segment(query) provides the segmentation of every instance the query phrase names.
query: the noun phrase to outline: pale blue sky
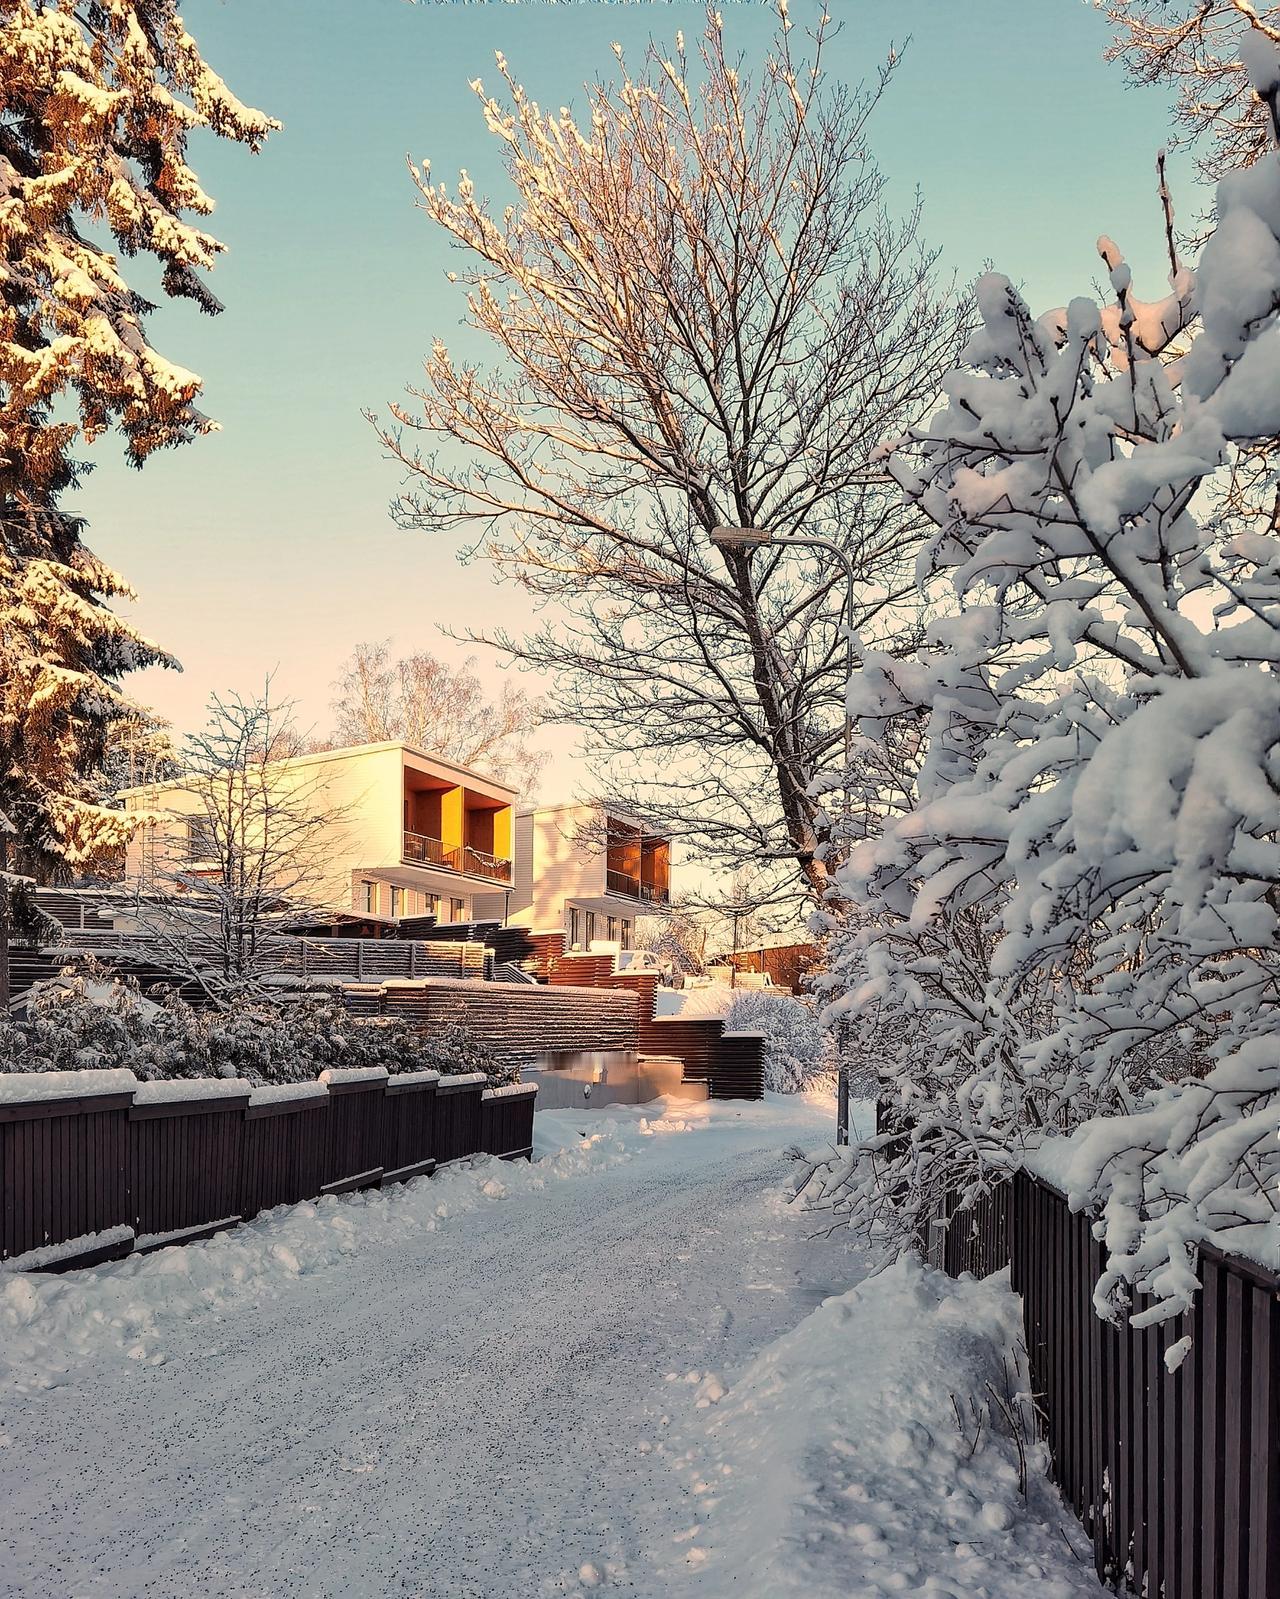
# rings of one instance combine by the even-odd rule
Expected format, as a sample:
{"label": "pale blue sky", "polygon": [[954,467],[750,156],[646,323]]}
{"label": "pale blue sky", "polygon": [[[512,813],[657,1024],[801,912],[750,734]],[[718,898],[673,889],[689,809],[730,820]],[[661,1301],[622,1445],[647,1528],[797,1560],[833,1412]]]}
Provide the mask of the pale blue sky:
{"label": "pale blue sky", "polygon": [[[528,602],[475,567],[458,567],[455,539],[397,532],[385,510],[398,482],[361,413],[401,393],[433,337],[457,338],[461,293],[445,281],[448,251],[416,208],[404,156],[429,157],[439,178],[467,166],[481,191],[500,189],[501,175],[467,80],[494,77],[495,48],[544,104],[569,103],[585,79],[610,69],[612,39],[639,53],[647,36],[695,31],[704,12],[698,5],[409,5],[392,0],[187,0],[183,16],[210,60],[240,96],[285,122],[259,157],[203,137],[194,144],[195,165],[218,204],[213,229],[230,247],[213,277],[226,314],[205,320],[186,303],[164,308],[151,323],[160,350],[206,378],[205,405],[224,431],[130,471],[110,438],[93,448],[97,468],[78,497],[94,546],[140,589],[137,619],[185,662],[184,676],[152,672],[133,680],[136,692],[184,727],[197,723],[210,689],[251,686],[276,667],[279,690],[299,698],[306,719],[323,725],[335,668],[358,639],[394,635],[397,646],[460,653],[439,641],[436,623],[519,625]],[[829,71],[854,80],[873,67],[890,38],[914,35],[901,71],[873,126],[873,147],[904,205],[921,185],[927,233],[965,277],[989,261],[1024,283],[1037,310],[1088,290],[1097,277],[1094,238],[1110,232],[1140,268],[1163,272],[1151,164],[1168,127],[1163,96],[1126,87],[1119,69],[1102,63],[1106,21],[1083,0],[831,0],[846,28],[830,52]],[[774,22],[765,5],[725,6],[726,31],[748,58],[759,58]],[[567,734],[552,740],[565,762],[544,786],[557,797],[575,778]],[[817,0],[791,0],[795,22],[817,15]],[[1199,202],[1184,186],[1183,212]]]}

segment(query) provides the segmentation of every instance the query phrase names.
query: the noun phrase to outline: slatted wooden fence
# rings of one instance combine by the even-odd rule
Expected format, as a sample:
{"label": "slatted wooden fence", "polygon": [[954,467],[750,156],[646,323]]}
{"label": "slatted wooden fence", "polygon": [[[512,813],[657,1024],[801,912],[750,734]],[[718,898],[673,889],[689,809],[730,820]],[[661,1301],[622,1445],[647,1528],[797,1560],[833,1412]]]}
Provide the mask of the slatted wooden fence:
{"label": "slatted wooden fence", "polygon": [[[1097,1317],[1091,1299],[1104,1259],[1087,1216],[1072,1213],[1062,1193],[1023,1172],[967,1212],[951,1211],[941,1260],[947,1271],[985,1275],[1010,1263],[1013,1285],[1022,1297],[1030,1373],[1055,1477],[1092,1539],[1098,1576],[1118,1590],[1170,1599],[1276,1599],[1280,1592],[1280,1276],[1204,1247],[1197,1263],[1202,1287],[1192,1312],[1153,1328],[1115,1327]],[[1189,1336],[1190,1348],[1172,1373],[1164,1357]]]}
{"label": "slatted wooden fence", "polygon": [[380,1070],[327,1072],[317,1081],[251,1091],[238,1081],[139,1084],[125,1071],[0,1076],[0,1258],[32,1267],[86,1265],[98,1259],[194,1238],[278,1205],[427,1174],[438,1164],[483,1152],[511,1159],[531,1154],[535,1085],[518,1085],[491,1092],[483,1075],[441,1077],[430,1071],[389,1078]]}

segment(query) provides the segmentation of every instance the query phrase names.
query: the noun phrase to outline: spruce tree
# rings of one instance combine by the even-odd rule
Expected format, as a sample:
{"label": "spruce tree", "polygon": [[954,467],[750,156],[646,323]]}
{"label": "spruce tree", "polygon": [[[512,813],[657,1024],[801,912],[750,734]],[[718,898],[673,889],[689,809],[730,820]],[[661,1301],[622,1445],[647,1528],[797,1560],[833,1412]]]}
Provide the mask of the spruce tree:
{"label": "spruce tree", "polygon": [[142,713],[118,687],[124,672],[171,659],[111,611],[107,602],[130,591],[84,546],[81,521],[64,507],[85,468],[77,450],[115,427],[135,465],[156,449],[186,442],[214,426],[197,408],[201,380],[154,350],[144,328],[151,305],[126,281],[119,258],[149,253],[161,263],[164,293],[192,299],[207,314],[222,309],[202,278],[223,246],[188,219],[209,214],[213,204],[185,159],[188,134],[200,127],[257,149],[276,123],[241,104],[203,60],[171,0],[0,0],[0,636],[0,807],[16,825],[18,860],[43,878],[88,867],[120,845],[126,818],[104,805],[98,771],[111,738]]}

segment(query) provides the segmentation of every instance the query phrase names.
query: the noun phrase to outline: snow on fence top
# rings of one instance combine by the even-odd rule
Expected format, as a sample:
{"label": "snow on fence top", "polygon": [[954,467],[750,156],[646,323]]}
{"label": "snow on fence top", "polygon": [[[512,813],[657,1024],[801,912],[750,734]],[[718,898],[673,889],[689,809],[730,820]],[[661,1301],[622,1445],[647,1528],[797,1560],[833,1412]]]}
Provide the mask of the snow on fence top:
{"label": "snow on fence top", "polygon": [[535,1096],[538,1090],[536,1083],[519,1083],[506,1085],[492,1089],[488,1089],[483,1093],[482,1099],[489,1100]]}
{"label": "snow on fence top", "polygon": [[328,1090],[325,1084],[315,1081],[267,1085],[256,1087],[251,1091],[249,1103],[251,1107],[286,1102],[328,1101]]}
{"label": "snow on fence top", "polygon": [[[253,1086],[242,1078],[189,1078],[182,1079],[149,1081],[139,1083],[134,1096],[134,1105],[179,1103],[194,1100],[222,1099],[248,1102]],[[69,1075],[61,1072],[58,1076]]]}
{"label": "snow on fence top", "polygon": [[82,1070],[0,1074],[0,1105],[21,1104],[37,1100],[82,1098],[132,1093],[141,1086],[133,1072],[123,1068],[83,1069]]}
{"label": "snow on fence top", "polygon": [[358,1067],[354,1068],[328,1068],[320,1074],[319,1081],[325,1085],[340,1086],[360,1083],[370,1086],[388,1080],[389,1074],[385,1067]]}
{"label": "snow on fence top", "polygon": [[438,1092],[446,1092],[486,1084],[488,1080],[485,1073],[462,1074],[443,1076],[440,1081],[438,1088]]}

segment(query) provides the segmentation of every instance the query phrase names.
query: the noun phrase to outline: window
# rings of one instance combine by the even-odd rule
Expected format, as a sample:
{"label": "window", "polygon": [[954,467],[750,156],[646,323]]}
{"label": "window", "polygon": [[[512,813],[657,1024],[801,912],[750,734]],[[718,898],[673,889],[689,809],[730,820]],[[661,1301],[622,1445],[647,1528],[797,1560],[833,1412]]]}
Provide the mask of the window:
{"label": "window", "polygon": [[581,940],[581,913],[577,907],[570,907],[568,912],[569,928],[569,945],[570,949],[579,947]]}
{"label": "window", "polygon": [[632,925],[630,921],[624,918],[621,922],[620,926],[621,946],[623,950],[630,950],[632,946],[631,939]]}
{"label": "window", "polygon": [[596,935],[596,913],[589,911],[586,914],[586,941],[588,948],[595,941]]}
{"label": "window", "polygon": [[439,919],[440,909],[440,899],[438,895],[429,893],[424,896],[426,914],[428,914]]}
{"label": "window", "polygon": [[359,908],[367,914],[376,914],[377,906],[377,885],[369,881],[362,881],[359,886],[360,891]]}
{"label": "window", "polygon": [[465,900],[458,898],[453,898],[450,903],[451,905],[451,920],[455,922],[466,920],[466,904]]}
{"label": "window", "polygon": [[390,892],[390,914],[393,919],[399,919],[404,913],[404,890],[398,886],[392,885]]}
{"label": "window", "polygon": [[618,937],[618,919],[612,915],[607,918],[607,937],[610,942],[615,942]]}
{"label": "window", "polygon": [[187,819],[186,826],[188,859],[194,861],[210,860],[216,857],[217,852],[212,821],[206,816],[194,816]]}

